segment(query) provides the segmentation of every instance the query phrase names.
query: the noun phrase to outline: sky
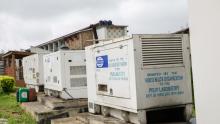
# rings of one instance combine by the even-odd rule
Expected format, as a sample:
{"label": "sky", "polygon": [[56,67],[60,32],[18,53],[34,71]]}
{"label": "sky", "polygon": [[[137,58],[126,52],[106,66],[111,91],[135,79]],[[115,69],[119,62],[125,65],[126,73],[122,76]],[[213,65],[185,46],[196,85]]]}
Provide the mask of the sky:
{"label": "sky", "polygon": [[146,33],[144,34],[165,33],[174,32],[183,28],[187,27],[188,23],[188,5],[187,0],[0,0],[0,51],[15,50],[26,49],[53,39],[72,32],[85,27],[89,25],[97,22],[100,20],[112,20],[113,24],[124,25],[129,25],[128,29],[130,34],[135,34],[133,33],[141,34]]}

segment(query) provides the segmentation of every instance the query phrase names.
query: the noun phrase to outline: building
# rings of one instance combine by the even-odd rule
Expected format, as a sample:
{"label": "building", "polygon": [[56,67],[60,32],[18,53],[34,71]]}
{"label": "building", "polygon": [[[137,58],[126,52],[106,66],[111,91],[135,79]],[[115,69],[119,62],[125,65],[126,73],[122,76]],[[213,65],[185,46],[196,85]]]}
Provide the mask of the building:
{"label": "building", "polygon": [[4,73],[4,62],[2,58],[3,53],[2,55],[0,52],[0,75],[3,75]]}
{"label": "building", "polygon": [[22,58],[30,55],[33,53],[21,51],[8,51],[8,52],[2,55],[2,57],[4,61],[5,65],[4,66],[4,75],[6,75],[14,77],[16,81],[16,86],[25,86],[25,84],[23,79],[23,75]]}
{"label": "building", "polygon": [[[123,25],[116,25],[112,24],[112,21],[99,21],[99,23],[93,24],[92,24],[89,26],[79,30],[63,36],[49,41],[39,45],[35,47],[43,49],[48,51],[55,52],[59,50],[62,46],[66,46],[70,49],[75,50],[80,50],[84,49],[85,46],[91,45],[98,41],[99,40],[107,40],[120,37],[127,35],[127,26]],[[32,51],[34,47],[33,47],[29,50]]]}

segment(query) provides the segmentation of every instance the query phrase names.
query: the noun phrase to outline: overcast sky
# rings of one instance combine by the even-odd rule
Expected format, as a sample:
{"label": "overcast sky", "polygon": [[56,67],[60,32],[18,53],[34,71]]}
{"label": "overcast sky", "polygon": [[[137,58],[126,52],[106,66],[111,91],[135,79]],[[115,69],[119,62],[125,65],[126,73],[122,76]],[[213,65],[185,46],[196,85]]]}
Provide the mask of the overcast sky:
{"label": "overcast sky", "polygon": [[0,49],[9,50],[16,50],[29,48],[30,46],[34,46],[47,41],[66,34],[87,26],[100,20],[112,20],[114,24],[129,25],[129,33],[162,33],[173,32],[182,28],[186,27],[188,24],[188,5],[187,0],[0,0]]}

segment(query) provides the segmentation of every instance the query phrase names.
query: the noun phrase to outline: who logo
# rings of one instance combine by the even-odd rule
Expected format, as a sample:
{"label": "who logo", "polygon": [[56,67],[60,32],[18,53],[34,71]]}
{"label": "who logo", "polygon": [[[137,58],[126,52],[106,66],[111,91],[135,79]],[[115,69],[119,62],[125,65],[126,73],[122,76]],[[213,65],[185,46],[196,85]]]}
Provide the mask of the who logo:
{"label": "who logo", "polygon": [[108,56],[106,55],[102,56],[97,56],[96,59],[96,68],[108,68]]}

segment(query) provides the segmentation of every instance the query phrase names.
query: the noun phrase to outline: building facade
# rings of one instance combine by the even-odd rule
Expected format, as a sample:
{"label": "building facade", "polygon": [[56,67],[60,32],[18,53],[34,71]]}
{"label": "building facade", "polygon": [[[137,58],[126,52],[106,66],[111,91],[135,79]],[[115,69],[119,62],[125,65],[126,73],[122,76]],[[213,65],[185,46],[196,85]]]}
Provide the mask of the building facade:
{"label": "building facade", "polygon": [[66,46],[70,49],[75,50],[82,50],[87,46],[91,45],[100,40],[107,40],[120,37],[127,35],[127,26],[121,25],[115,25],[110,21],[100,21],[99,23],[93,24],[92,24],[89,26],[74,32],[66,35],[49,41],[39,45],[35,47],[52,52],[55,52],[59,50],[62,46]]}

